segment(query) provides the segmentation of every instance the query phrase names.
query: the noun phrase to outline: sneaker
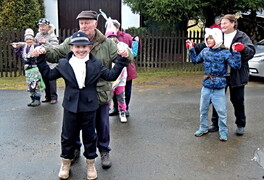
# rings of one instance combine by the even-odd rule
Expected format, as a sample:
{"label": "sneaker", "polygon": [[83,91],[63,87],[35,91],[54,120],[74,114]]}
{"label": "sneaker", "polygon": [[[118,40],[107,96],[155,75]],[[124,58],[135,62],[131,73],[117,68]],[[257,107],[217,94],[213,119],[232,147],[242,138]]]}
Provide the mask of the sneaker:
{"label": "sneaker", "polygon": [[239,137],[240,136],[244,135],[244,127],[237,127],[236,133]]}
{"label": "sneaker", "polygon": [[123,123],[127,122],[126,114],[125,111],[120,111],[119,113],[120,121]]}
{"label": "sneaker", "polygon": [[103,169],[107,169],[111,167],[111,161],[109,156],[109,152],[100,152],[101,158],[101,164]]}
{"label": "sneaker", "polygon": [[227,137],[226,133],[221,133],[220,136],[220,138],[218,138],[222,141],[227,141]]}
{"label": "sneaker", "polygon": [[28,106],[33,107],[39,106],[41,104],[40,101],[41,100],[34,100],[32,103],[28,104]]}
{"label": "sneaker", "polygon": [[109,116],[113,116],[118,115],[118,111],[114,108],[109,111]]}
{"label": "sneaker", "polygon": [[203,131],[199,129],[200,130],[198,130],[193,134],[197,137],[199,137],[203,135],[208,133],[208,130],[205,130]]}
{"label": "sneaker", "polygon": [[219,129],[219,127],[214,125],[211,125],[209,129],[208,128],[208,132],[217,132]]}
{"label": "sneaker", "polygon": [[30,107],[33,102],[32,100],[31,102],[26,105]]}

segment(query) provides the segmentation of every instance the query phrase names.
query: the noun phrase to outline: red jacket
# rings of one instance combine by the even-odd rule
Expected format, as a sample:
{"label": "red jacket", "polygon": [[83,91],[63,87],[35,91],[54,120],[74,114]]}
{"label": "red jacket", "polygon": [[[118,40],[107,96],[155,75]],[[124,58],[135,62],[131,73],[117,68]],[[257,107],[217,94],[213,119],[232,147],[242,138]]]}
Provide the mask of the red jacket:
{"label": "red jacket", "polygon": [[210,26],[211,29],[216,28],[220,29],[221,31],[221,25],[214,24]]}

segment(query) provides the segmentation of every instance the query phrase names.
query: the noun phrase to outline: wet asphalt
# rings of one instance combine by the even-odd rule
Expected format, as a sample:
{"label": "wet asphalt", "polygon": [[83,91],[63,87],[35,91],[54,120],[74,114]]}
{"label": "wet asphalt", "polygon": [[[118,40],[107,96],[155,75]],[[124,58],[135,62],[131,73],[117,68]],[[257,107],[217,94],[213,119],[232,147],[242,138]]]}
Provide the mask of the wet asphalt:
{"label": "wet asphalt", "polygon": [[[222,180],[257,180],[264,179],[264,169],[256,162],[252,160],[256,149],[264,147],[264,83],[246,85],[245,96],[247,123],[244,136],[235,135],[236,126],[234,122],[233,108],[229,100],[229,93],[227,93],[228,103],[228,118],[229,134],[227,142],[221,142],[217,132],[198,137],[193,135],[199,126],[199,108],[200,88],[164,88],[148,89],[134,88],[132,97],[130,110],[131,116],[126,123],[121,123],[117,116],[110,117],[111,131],[111,150],[112,167],[107,170],[101,169],[100,158],[96,158],[96,166],[98,173],[98,180],[207,180],[211,179]],[[60,137],[62,118],[62,106],[63,88],[59,88],[59,101],[56,105],[42,104],[38,107],[32,108],[26,105],[29,101],[29,94],[22,90],[0,90],[0,180],[58,180],[58,173],[60,165]],[[69,180],[82,180],[86,179],[85,159],[82,155],[79,160],[73,164]]]}

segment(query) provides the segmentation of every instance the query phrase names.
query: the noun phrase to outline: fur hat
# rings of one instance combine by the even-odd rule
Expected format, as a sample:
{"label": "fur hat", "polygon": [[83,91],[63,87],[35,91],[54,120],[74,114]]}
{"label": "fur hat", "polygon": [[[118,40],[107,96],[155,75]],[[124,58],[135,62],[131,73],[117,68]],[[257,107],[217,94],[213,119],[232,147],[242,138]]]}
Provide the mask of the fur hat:
{"label": "fur hat", "polygon": [[98,20],[98,13],[95,11],[90,10],[88,11],[83,11],[80,13],[78,15],[76,19],[78,20],[79,19],[91,19]]}
{"label": "fur hat", "polygon": [[220,47],[223,43],[223,34],[221,30],[217,28],[212,28],[214,29],[209,28],[205,28],[205,38],[204,38],[206,46],[208,47],[207,41],[206,41],[209,36],[212,36],[215,42],[215,44],[212,48],[212,49],[216,49]]}
{"label": "fur hat", "polygon": [[30,28],[29,28],[25,30],[24,38],[25,40],[29,38],[34,39],[34,31]]}
{"label": "fur hat", "polygon": [[89,45],[90,43],[90,42],[87,35],[85,33],[81,32],[76,32],[71,36],[71,40],[69,44],[70,45]]}

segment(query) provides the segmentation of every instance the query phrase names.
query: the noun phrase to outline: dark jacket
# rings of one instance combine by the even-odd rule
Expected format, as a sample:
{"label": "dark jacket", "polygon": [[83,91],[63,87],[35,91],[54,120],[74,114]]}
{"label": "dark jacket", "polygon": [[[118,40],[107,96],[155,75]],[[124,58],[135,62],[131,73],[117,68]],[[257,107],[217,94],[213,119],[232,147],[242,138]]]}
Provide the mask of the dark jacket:
{"label": "dark jacket", "polygon": [[64,79],[65,83],[64,99],[63,100],[62,106],[68,111],[76,113],[79,112],[86,112],[93,111],[97,110],[98,106],[99,106],[96,87],[99,77],[105,80],[112,81],[116,80],[122,70],[124,66],[127,62],[122,58],[118,55],[118,60],[112,70],[110,70],[102,65],[102,63],[98,60],[91,54],[88,61],[86,61],[86,73],[85,86],[80,90],[73,70],[69,62],[69,61],[73,53],[69,53],[66,59],[61,59],[58,64],[54,69],[50,69],[48,65],[44,60],[45,56],[43,55],[38,58],[38,66],[39,68],[47,79],[52,80],[57,79],[61,77]]}
{"label": "dark jacket", "polygon": [[[245,48],[241,53],[241,68],[237,70],[232,68],[231,67],[230,78],[230,83],[231,87],[233,87],[242,86],[247,84],[249,79],[249,70],[248,61],[254,56],[255,52],[255,48],[252,42],[248,36],[247,35],[247,34],[241,31],[237,30],[237,32],[229,48],[232,53],[232,45],[237,42],[240,42],[244,44]],[[196,53],[200,53],[201,50],[206,47],[205,43],[202,43],[195,45],[195,49]]]}
{"label": "dark jacket", "polygon": [[[116,43],[114,43],[111,39],[107,39],[100,31],[96,29],[95,32],[96,30],[95,36],[92,41],[91,54],[96,58],[101,61],[103,65],[109,69],[113,68],[112,67],[112,62],[115,62],[117,57],[117,48]],[[46,50],[47,50],[46,59],[48,62],[57,63],[58,59],[63,58],[65,58],[67,54],[71,51],[70,48],[69,42],[71,41],[71,37],[70,37],[66,39],[65,38],[64,42],[59,45],[55,47],[47,46],[45,46]],[[112,98],[112,83],[110,82],[105,81],[101,78],[98,82],[97,87],[98,97],[100,105],[102,105],[106,104],[110,102]],[[132,60],[133,62],[133,56],[131,52],[128,58],[127,66]]]}

